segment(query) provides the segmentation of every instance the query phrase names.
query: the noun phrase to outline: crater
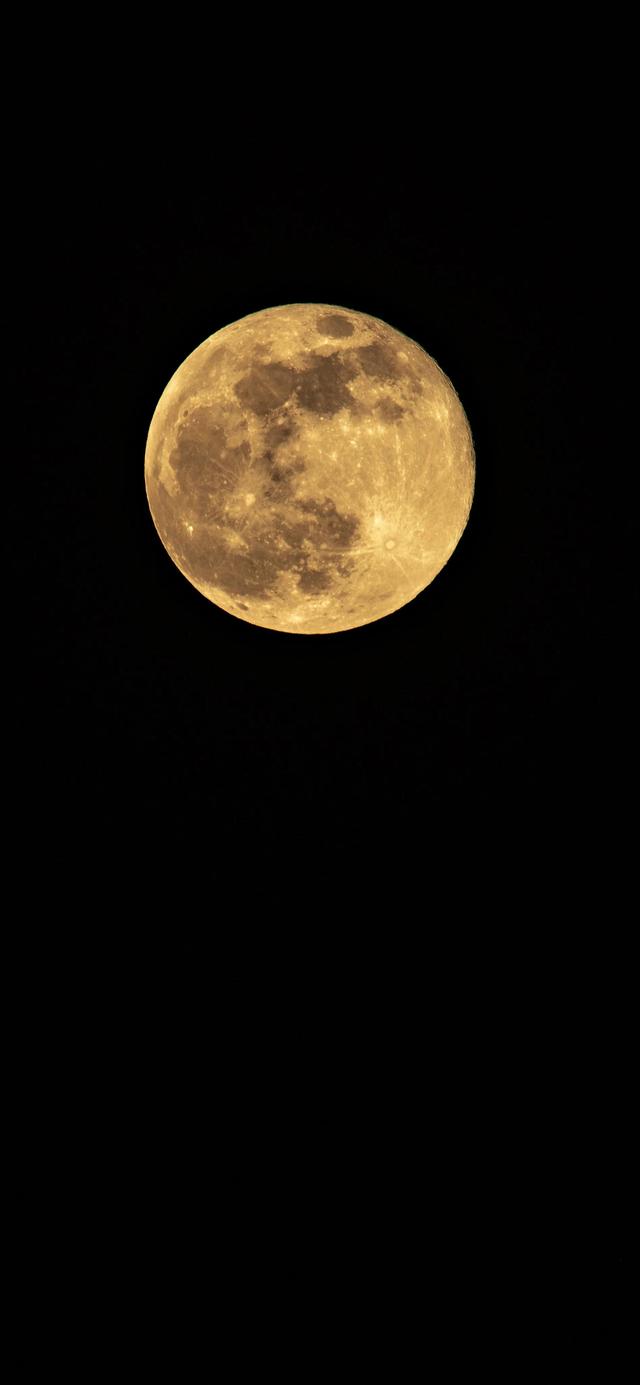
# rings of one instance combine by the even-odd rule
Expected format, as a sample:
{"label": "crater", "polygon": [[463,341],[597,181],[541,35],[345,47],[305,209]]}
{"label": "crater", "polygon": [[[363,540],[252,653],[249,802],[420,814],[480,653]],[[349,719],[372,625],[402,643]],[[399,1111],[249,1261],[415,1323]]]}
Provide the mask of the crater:
{"label": "crater", "polygon": [[327,313],[318,318],[317,323],[317,329],[325,335],[335,338],[346,338],[352,336],[355,329],[353,324],[349,319],[342,315],[337,313]]}

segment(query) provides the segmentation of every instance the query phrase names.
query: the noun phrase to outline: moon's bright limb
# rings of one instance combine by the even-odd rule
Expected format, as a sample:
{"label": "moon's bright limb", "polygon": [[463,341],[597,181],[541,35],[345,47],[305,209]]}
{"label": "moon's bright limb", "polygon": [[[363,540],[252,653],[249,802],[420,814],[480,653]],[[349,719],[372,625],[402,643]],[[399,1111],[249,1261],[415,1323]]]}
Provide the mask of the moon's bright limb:
{"label": "moon's bright limb", "polygon": [[202,594],[232,615],[267,628],[306,634],[330,633],[370,623],[404,605],[428,585],[447,562],[465,528],[473,497],[475,467],[471,431],[452,383],[420,346],[382,321],[350,309],[318,304],[293,304],[256,312],[218,331],[189,355],[164,389],[150,424],[145,463],[147,497],[158,534],[177,567]]}

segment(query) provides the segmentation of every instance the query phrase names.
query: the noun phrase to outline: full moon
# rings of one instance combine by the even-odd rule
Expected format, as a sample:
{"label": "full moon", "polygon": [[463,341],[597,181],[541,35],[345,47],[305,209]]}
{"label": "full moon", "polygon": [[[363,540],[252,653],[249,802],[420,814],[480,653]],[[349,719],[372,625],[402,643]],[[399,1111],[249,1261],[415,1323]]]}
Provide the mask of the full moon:
{"label": "full moon", "polygon": [[151,421],[145,457],[146,490],[153,521],[164,546],[181,572],[205,597],[237,618],[274,630],[304,634],[334,633],[371,623],[407,604],[435,578],[452,554],[466,525],[473,497],[475,466],[470,428],[453,384],[421,346],[383,321],[351,309],[323,304],[293,304],[260,310],[219,330],[188,355],[166,386]]}

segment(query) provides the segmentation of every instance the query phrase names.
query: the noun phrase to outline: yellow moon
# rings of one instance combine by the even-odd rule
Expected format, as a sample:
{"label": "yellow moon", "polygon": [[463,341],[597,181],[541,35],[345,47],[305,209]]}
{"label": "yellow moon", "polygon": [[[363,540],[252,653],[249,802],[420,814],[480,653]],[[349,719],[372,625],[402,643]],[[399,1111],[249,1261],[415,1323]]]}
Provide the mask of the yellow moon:
{"label": "yellow moon", "polygon": [[333,633],[371,623],[407,604],[435,578],[454,551],[467,521],[473,497],[475,466],[470,428],[455,389],[436,363],[418,344],[383,321],[351,309],[323,304],[292,304],[262,310],[222,328],[190,353],[166,386],[151,421],[145,457],[146,490],[153,521],[164,546],[181,572],[205,597],[234,616],[266,628],[303,634]]}

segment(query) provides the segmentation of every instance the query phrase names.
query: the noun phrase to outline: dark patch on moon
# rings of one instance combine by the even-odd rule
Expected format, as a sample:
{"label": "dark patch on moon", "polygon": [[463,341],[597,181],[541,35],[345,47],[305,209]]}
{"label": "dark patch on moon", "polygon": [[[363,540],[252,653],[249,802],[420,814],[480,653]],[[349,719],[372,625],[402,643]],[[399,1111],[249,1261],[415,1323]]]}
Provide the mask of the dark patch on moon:
{"label": "dark patch on moon", "polygon": [[[193,404],[180,418],[170,462],[178,484],[176,495],[169,495],[156,477],[153,511],[170,551],[193,582],[219,588],[245,612],[247,598],[264,599],[277,595],[282,577],[293,579],[300,593],[310,597],[327,592],[356,568],[350,551],[358,539],[360,524],[357,515],[340,511],[331,497],[301,499],[297,493],[297,478],[307,467],[297,448],[305,427],[297,410],[330,418],[341,410],[363,411],[348,386],[360,374],[395,380],[401,372],[394,350],[376,341],[362,348],[309,353],[296,368],[282,361],[251,359],[233,388],[242,408],[255,414],[262,424],[262,451],[253,453],[247,436],[235,447],[229,446],[224,408]],[[353,327],[347,319],[329,312],[319,320],[327,334],[338,338],[352,335]],[[389,394],[376,404],[380,416],[395,422],[405,411]],[[262,504],[248,509],[236,506],[246,488],[257,490]],[[249,475],[259,484],[252,487]]]}
{"label": "dark patch on moon", "polygon": [[[230,546],[228,539],[230,527],[227,519],[226,535],[222,525],[203,525],[196,529],[189,543],[181,530],[178,535],[180,565],[193,580],[212,584],[232,597],[266,598],[275,592],[279,579],[288,572],[296,577],[299,590],[310,595],[330,590],[337,576],[347,576],[354,566],[348,551],[358,535],[359,523],[356,515],[340,513],[331,497],[320,500],[297,500],[288,498],[265,514],[251,536],[249,549]],[[235,532],[242,533],[241,526],[236,526]],[[169,528],[169,538],[173,542],[174,536]],[[172,528],[176,530],[175,513]]]}
{"label": "dark patch on moon", "polygon": [[286,414],[284,414],[265,429],[265,440],[268,449],[275,450],[283,444],[291,440],[299,431],[298,426],[293,418]]}
{"label": "dark patch on moon", "polygon": [[300,591],[309,594],[318,594],[331,589],[332,582],[330,573],[325,569],[325,571],[307,567],[301,574],[298,580],[298,587]]}
{"label": "dark patch on moon", "polygon": [[281,503],[292,498],[295,493],[295,478],[305,470],[305,464],[301,459],[293,458],[287,461],[274,461],[271,453],[266,453],[261,460],[268,470],[268,480],[263,493],[267,499],[275,503]]}
{"label": "dark patch on moon", "polygon": [[333,415],[343,408],[352,407],[354,400],[347,387],[349,381],[355,378],[357,370],[353,363],[344,359],[339,353],[335,352],[327,356],[314,355],[312,364],[304,370],[296,390],[300,405],[311,412],[323,415]]}
{"label": "dark patch on moon", "polygon": [[298,501],[298,507],[311,517],[311,535],[314,545],[346,549],[352,544],[358,532],[359,522],[357,517],[351,514],[343,515],[336,508],[334,501],[328,496],[321,501],[313,499]]}
{"label": "dark patch on moon", "polygon": [[385,422],[396,422],[405,414],[406,410],[394,400],[387,396],[381,399],[377,406],[378,412]]}
{"label": "dark patch on moon", "polygon": [[[197,584],[210,584],[234,598],[265,598],[276,592],[281,577],[289,573],[301,591],[310,596],[330,589],[338,577],[347,575],[353,568],[348,552],[359,531],[358,517],[340,512],[330,497],[300,500],[296,494],[296,480],[306,467],[305,458],[283,447],[300,432],[297,421],[284,415],[271,419],[264,436],[272,445],[253,459],[248,438],[231,448],[226,434],[224,413],[203,404],[181,419],[170,460],[177,487],[175,495],[169,495],[156,475],[151,481],[153,514],[162,537],[181,569]],[[332,403],[354,371],[337,360],[314,359],[308,374],[315,378],[319,391],[332,390]],[[227,503],[242,495],[250,474],[261,475],[260,491],[267,508],[239,512]]]}
{"label": "dark patch on moon", "polygon": [[309,538],[309,524],[304,515],[294,508],[280,515],[277,524],[277,536],[282,539],[289,549],[294,551],[297,559],[301,560],[304,554],[304,544]]}
{"label": "dark patch on moon", "polygon": [[[313,353],[308,364],[299,370],[280,362],[257,363],[235,384],[235,393],[241,405],[263,419],[274,413],[295,393],[299,406],[311,412],[324,415],[333,415],[343,408],[352,406],[354,401],[347,387],[349,381],[356,377],[357,369],[355,363],[334,352],[327,356]],[[281,420],[272,426],[277,429],[276,446],[285,439],[284,432],[289,428],[289,436],[294,435],[291,420]]]}
{"label": "dark patch on moon", "polygon": [[335,313],[327,313],[318,318],[317,323],[317,329],[325,335],[335,338],[346,338],[352,336],[355,329],[353,323],[343,315]]}
{"label": "dark patch on moon", "polygon": [[235,384],[234,391],[240,403],[260,417],[265,417],[284,404],[293,392],[298,372],[283,362],[255,363],[246,374]]}
{"label": "dark patch on moon", "polygon": [[250,550],[228,549],[218,535],[210,535],[206,554],[203,550],[198,556],[196,566],[191,554],[184,565],[192,577],[216,586],[231,596],[267,597],[282,569],[287,565],[267,540],[259,541],[254,539]]}
{"label": "dark patch on moon", "polygon": [[278,455],[279,450],[296,437],[300,430],[294,418],[284,412],[265,428],[264,439],[267,445],[257,459],[262,470],[266,471],[267,481],[264,493],[266,499],[277,503],[293,496],[295,477],[305,470],[305,463],[300,457],[290,456],[281,459]]}
{"label": "dark patch on moon", "polygon": [[402,374],[402,364],[397,358],[396,354],[388,345],[378,342],[374,342],[354,350],[354,354],[357,358],[364,373],[368,376],[379,379],[399,379]]}
{"label": "dark patch on moon", "polygon": [[193,502],[200,518],[216,512],[217,502],[235,488],[249,461],[250,447],[248,440],[244,440],[234,447],[229,446],[219,412],[209,407],[203,406],[192,411],[179,427],[176,442],[170,458],[181,497],[188,503]]}

